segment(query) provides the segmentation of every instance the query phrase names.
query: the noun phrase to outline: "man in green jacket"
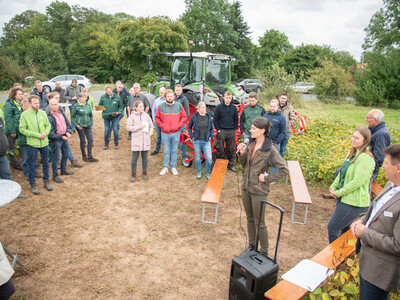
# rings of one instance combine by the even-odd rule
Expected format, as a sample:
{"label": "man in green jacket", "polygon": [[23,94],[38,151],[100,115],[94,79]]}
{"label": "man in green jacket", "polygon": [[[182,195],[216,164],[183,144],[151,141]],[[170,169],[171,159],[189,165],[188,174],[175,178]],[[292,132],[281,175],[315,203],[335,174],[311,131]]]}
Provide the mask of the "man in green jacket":
{"label": "man in green jacket", "polygon": [[49,183],[49,162],[48,164],[49,149],[48,145],[49,143],[48,138],[51,128],[48,118],[45,112],[39,109],[39,97],[36,95],[30,95],[28,99],[31,104],[30,108],[22,113],[20,118],[19,131],[27,137],[28,151],[29,177],[29,181],[32,193],[37,196],[40,193],[36,185],[35,174],[37,167],[37,162],[38,152],[40,152],[42,163],[44,188],[49,191],[54,190]]}
{"label": "man in green jacket", "polygon": [[251,135],[250,131],[251,127],[251,124],[254,119],[261,116],[262,117],[266,113],[264,108],[257,104],[258,103],[257,94],[253,92],[252,91],[249,95],[249,106],[246,107],[243,111],[240,117],[240,130],[243,135],[244,142],[248,145]]}
{"label": "man in green jacket", "polygon": [[12,88],[10,92],[9,97],[6,102],[4,106],[4,116],[5,126],[4,130],[8,142],[8,146],[7,153],[10,163],[13,168],[17,170],[22,170],[21,166],[16,157],[15,156],[16,145],[19,123],[21,113],[21,109],[20,102],[22,100],[23,92],[21,88]]}
{"label": "man in green jacket", "polygon": [[104,123],[105,130],[104,133],[104,142],[105,144],[103,148],[105,150],[109,148],[109,143],[111,131],[114,131],[114,139],[115,149],[119,149],[119,133],[118,135],[119,127],[119,118],[118,116],[122,113],[123,109],[123,105],[120,96],[117,94],[113,94],[111,86],[107,85],[105,88],[105,94],[100,97],[99,106],[104,106],[105,110],[102,111],[102,116]]}

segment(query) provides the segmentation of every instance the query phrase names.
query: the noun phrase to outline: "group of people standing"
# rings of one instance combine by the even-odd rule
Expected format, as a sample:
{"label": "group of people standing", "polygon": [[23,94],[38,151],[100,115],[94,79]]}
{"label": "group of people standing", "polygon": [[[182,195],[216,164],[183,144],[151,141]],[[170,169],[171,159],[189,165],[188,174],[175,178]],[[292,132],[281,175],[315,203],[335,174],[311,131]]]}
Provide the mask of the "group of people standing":
{"label": "group of people standing", "polygon": [[[36,184],[36,178],[43,178],[44,188],[48,191],[52,191],[54,187],[50,186],[49,162],[52,162],[52,177],[54,182],[59,183],[65,182],[59,175],[73,175],[74,172],[67,170],[67,161],[71,160],[71,167],[82,167],[83,165],[76,160],[72,154],[69,143],[71,136],[75,131],[79,133],[82,159],[87,162],[99,162],[92,156],[93,140],[93,119],[92,110],[94,102],[88,95],[88,90],[82,91],[76,80],[72,80],[71,84],[66,90],[62,89],[59,82],[56,83],[55,91],[48,93],[44,90],[41,81],[36,81],[34,89],[29,96],[27,92],[23,91],[21,84],[14,84],[9,94],[9,98],[4,105],[4,118],[5,128],[4,132],[7,138],[7,153],[12,167],[23,172],[30,185],[32,194],[37,196],[40,192]],[[0,166],[1,178],[11,179],[11,174],[8,163]],[[66,116],[60,104],[69,101],[71,122]],[[43,175],[39,174],[37,166],[38,153],[40,153]],[[16,142],[18,145],[21,158],[20,164],[15,155]]]}

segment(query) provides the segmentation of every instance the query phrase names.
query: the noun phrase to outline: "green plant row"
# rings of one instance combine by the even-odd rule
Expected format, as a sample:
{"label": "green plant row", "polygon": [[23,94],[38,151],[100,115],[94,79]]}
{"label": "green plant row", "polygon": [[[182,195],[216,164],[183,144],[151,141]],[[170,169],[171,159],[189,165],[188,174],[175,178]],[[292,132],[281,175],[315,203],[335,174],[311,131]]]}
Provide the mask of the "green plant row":
{"label": "green plant row", "polygon": [[[296,160],[300,162],[306,181],[309,183],[328,186],[333,182],[335,171],[340,168],[351,147],[351,137],[353,133],[358,126],[354,123],[346,121],[339,117],[322,116],[312,119],[308,117],[305,132],[299,135],[292,135],[287,147],[285,160]],[[392,143],[400,143],[400,131],[398,130],[389,128],[392,138]],[[382,169],[377,180],[382,186],[387,182]]]}

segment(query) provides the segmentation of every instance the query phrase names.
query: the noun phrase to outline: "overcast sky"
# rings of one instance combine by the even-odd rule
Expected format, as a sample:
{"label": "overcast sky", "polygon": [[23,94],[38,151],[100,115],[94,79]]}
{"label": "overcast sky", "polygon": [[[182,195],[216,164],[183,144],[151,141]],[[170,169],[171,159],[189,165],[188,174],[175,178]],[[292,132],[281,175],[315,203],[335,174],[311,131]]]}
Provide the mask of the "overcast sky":
{"label": "overcast sky", "polygon": [[[289,42],[295,46],[303,44],[331,45],[335,50],[348,51],[359,61],[362,51],[362,46],[365,36],[364,29],[374,13],[384,6],[382,0],[246,0],[242,0],[243,15],[252,32],[252,41],[258,45],[258,38],[264,34],[266,30],[275,29],[286,34],[289,38]],[[139,17],[166,15],[175,20],[185,11],[185,5],[183,0],[149,0],[145,1],[113,0],[89,0],[71,1],[67,0],[70,6],[77,4],[84,7],[91,7],[106,13],[124,12]],[[0,25],[1,29],[12,17],[26,10],[30,9],[45,13],[45,7],[53,1],[45,0],[0,0]]]}

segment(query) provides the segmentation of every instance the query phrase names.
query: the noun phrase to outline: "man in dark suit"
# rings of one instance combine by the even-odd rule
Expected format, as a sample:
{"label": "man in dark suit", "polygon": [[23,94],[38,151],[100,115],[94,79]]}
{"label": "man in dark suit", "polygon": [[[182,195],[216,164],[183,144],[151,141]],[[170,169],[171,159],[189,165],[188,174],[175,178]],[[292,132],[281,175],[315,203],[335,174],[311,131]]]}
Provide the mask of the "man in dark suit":
{"label": "man in dark suit", "polygon": [[359,260],[360,270],[360,300],[370,299],[372,300],[387,299],[389,292],[397,293],[400,288],[400,144],[395,144],[386,148],[383,152],[386,156],[383,165],[388,182],[381,192],[371,204],[365,216],[351,225],[352,232],[356,237],[361,239],[361,248]]}

